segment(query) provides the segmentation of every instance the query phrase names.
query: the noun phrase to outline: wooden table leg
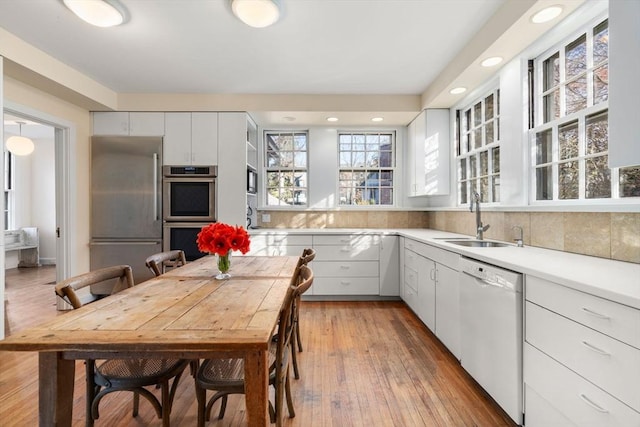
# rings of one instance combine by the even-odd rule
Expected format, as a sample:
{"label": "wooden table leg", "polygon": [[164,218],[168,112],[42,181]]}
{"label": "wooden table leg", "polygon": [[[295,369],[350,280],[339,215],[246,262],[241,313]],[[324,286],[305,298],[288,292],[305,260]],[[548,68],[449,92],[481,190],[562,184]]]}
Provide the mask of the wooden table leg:
{"label": "wooden table leg", "polygon": [[267,427],[270,423],[268,413],[268,385],[269,369],[267,351],[254,351],[245,353],[245,386],[248,423],[249,427]]}
{"label": "wooden table leg", "polygon": [[52,426],[64,427],[71,426],[72,422],[73,396],[75,373],[75,360],[69,360],[63,359],[61,353],[49,352],[41,352],[39,355],[39,427],[46,427]]}

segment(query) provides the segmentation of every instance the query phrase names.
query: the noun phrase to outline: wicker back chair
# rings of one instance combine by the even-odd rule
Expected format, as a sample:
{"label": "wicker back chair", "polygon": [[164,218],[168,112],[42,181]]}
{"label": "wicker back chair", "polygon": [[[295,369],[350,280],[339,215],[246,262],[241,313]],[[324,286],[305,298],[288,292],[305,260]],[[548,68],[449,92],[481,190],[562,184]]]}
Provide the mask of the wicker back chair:
{"label": "wicker back chair", "polygon": [[[222,399],[218,418],[223,419],[229,394],[244,394],[244,359],[206,359],[201,365],[196,376],[196,394],[198,402],[198,427],[202,427],[210,418],[212,407],[218,399]],[[290,347],[293,334],[293,318],[292,314],[293,302],[296,296],[297,288],[289,287],[279,318],[277,339],[272,340],[269,356],[270,369],[269,384],[275,387],[275,404],[269,403],[271,422],[275,422],[278,427],[282,425],[283,402],[286,394],[287,406],[290,419],[295,416],[291,394],[289,376],[290,356],[291,352]],[[313,280],[313,274],[309,268],[302,266],[300,273],[302,282]],[[206,398],[206,390],[215,390],[216,392],[207,403]]]}
{"label": "wicker back chair", "polygon": [[303,287],[302,284],[303,280],[301,280],[300,271],[301,266],[307,266],[315,258],[316,254],[315,250],[311,248],[307,248],[303,250],[303,254],[299,257],[296,269],[292,278],[292,286],[299,288],[294,301],[293,311],[294,333],[291,349],[292,351],[292,363],[294,372],[294,376],[297,380],[300,378],[298,365],[297,363],[296,346],[299,352],[303,351],[300,332],[299,315],[301,297],[310,287],[312,285],[312,281],[307,283]]}
{"label": "wicker back chair", "polygon": [[187,263],[184,251],[180,250],[173,250],[171,251],[162,252],[151,255],[147,258],[145,264],[153,273],[156,277],[159,276],[165,272],[167,267],[174,268],[184,265]]}
{"label": "wicker back chair", "polygon": [[[133,417],[137,416],[140,396],[145,397],[153,406],[158,417],[162,419],[164,427],[170,427],[170,413],[173,400],[179,380],[189,361],[180,359],[133,359],[86,360],[86,426],[94,426],[94,420],[99,418],[99,402],[106,394],[116,391],[130,391],[134,392]],[[55,290],[56,294],[72,305],[75,310],[102,296],[90,294],[82,295],[81,289],[107,281],[116,281],[114,292],[134,286],[132,271],[131,267],[127,265],[120,265],[97,270],[68,279],[56,285]],[[144,386],[158,386],[161,390],[161,401]],[[169,389],[169,381],[173,378],[172,385]]]}

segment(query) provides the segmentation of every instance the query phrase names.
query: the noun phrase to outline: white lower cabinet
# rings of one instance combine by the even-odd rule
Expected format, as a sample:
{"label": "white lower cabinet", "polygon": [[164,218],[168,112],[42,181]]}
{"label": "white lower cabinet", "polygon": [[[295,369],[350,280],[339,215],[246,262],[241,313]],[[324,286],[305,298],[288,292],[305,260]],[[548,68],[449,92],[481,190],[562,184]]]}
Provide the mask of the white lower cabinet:
{"label": "white lower cabinet", "polygon": [[312,235],[284,234],[272,234],[268,235],[251,235],[250,251],[246,255],[257,256],[301,256],[304,249],[312,246]]}
{"label": "white lower cabinet", "polygon": [[589,426],[640,426],[640,352],[637,341],[640,336],[640,310],[619,304],[532,276],[527,276],[526,280],[524,365],[525,399],[525,426],[549,426],[549,417],[569,420],[564,425]]}
{"label": "white lower cabinet", "polygon": [[316,256],[313,262],[314,281],[310,295],[369,295],[376,296],[380,294],[380,235],[335,235],[313,235],[313,247],[316,252]]}
{"label": "white lower cabinet", "polygon": [[458,267],[459,255],[427,244],[404,238],[403,253],[401,259],[402,269],[402,298],[423,322],[459,360],[460,357],[460,317],[459,300]]}

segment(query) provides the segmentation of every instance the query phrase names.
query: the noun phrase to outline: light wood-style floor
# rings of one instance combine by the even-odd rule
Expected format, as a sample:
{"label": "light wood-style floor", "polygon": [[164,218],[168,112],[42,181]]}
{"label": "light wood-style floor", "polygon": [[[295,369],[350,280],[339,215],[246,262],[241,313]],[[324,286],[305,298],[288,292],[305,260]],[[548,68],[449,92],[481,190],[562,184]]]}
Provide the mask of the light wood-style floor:
{"label": "light wood-style floor", "polygon": [[[301,323],[303,335],[304,352],[299,354],[301,380],[291,380],[296,416],[292,419],[285,418],[285,425],[311,427],[342,426],[511,426],[515,425],[466,373],[457,361],[402,302],[303,302]],[[38,366],[36,353],[0,352],[0,426],[36,426],[38,422]],[[6,270],[7,320],[10,334],[62,313],[56,311],[53,284],[55,273],[53,268]],[[142,401],[138,418],[131,418],[131,397],[129,393],[119,392],[106,396],[100,407],[101,416],[95,426],[160,426],[161,422],[147,403]],[[177,427],[196,426],[196,404],[192,377],[186,375],[181,382],[171,415],[171,425]],[[245,426],[246,422],[243,396],[231,396],[224,420],[209,421],[208,426]],[[84,367],[81,361],[77,363],[74,399],[74,426],[84,426]],[[217,414],[218,404],[212,409]]]}

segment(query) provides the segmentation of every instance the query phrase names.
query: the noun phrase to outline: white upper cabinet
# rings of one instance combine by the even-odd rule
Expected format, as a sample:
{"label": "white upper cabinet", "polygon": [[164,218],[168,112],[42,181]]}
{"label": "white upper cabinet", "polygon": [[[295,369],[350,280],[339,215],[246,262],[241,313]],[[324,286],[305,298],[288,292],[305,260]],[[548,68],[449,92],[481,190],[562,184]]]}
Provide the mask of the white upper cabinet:
{"label": "white upper cabinet", "polygon": [[408,136],[407,165],[409,169],[409,196],[449,195],[450,146],[449,127],[449,109],[426,109],[408,126]]}
{"label": "white upper cabinet", "polygon": [[95,112],[93,115],[93,135],[141,136],[160,136],[164,135],[164,113],[160,112]]}
{"label": "white upper cabinet", "polygon": [[165,113],[164,151],[163,156],[165,165],[218,165],[218,113],[212,112],[199,112],[195,113],[183,112]]}

